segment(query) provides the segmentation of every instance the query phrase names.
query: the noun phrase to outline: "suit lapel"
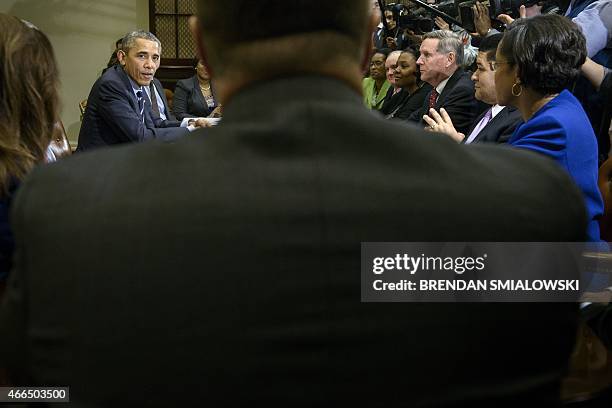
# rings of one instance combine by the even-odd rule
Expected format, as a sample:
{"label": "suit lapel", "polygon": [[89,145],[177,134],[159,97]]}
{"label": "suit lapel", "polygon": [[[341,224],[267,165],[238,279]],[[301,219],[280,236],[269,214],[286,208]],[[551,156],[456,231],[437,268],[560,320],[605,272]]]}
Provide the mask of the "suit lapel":
{"label": "suit lapel", "polygon": [[132,85],[128,76],[120,65],[115,65],[113,68],[120,79],[123,83],[125,87],[125,91],[127,92],[128,98],[133,109],[140,116],[139,108],[138,105],[138,101],[134,93]]}
{"label": "suit lapel", "polygon": [[[466,136],[461,143],[465,143],[467,139],[471,134],[478,124],[486,114],[487,110],[485,110],[476,118],[465,136]],[[484,127],[481,131],[471,143],[473,143],[480,138],[480,136],[484,129]],[[497,114],[496,117],[498,116]]]}
{"label": "suit lapel", "polygon": [[435,109],[438,110],[440,109],[448,95],[452,90],[457,82],[461,77],[464,72],[462,68],[458,68],[449,79],[442,92],[438,97],[437,101],[435,105]]}
{"label": "suit lapel", "polygon": [[[506,105],[498,114],[493,117],[485,127],[481,130],[472,143],[482,140],[490,140],[485,136],[489,136],[491,131],[496,132],[500,129],[496,128],[498,124],[506,120],[509,113],[509,109]],[[483,117],[486,112],[481,115],[479,121]],[[496,140],[498,135],[493,135]]]}
{"label": "suit lapel", "polygon": [[208,109],[208,107],[200,89],[199,82],[198,80],[197,75],[192,78],[193,93],[195,96],[200,105],[205,108]]}

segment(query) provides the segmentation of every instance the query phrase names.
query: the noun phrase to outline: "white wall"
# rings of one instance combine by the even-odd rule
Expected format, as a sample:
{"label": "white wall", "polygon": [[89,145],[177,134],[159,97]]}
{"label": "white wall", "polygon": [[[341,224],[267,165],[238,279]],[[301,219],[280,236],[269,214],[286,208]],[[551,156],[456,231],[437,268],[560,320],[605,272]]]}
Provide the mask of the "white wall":
{"label": "white wall", "polygon": [[115,45],[115,41],[129,31],[136,29],[148,29],[149,25],[148,0],[0,0],[0,11],[30,21],[47,34],[54,48],[59,66],[61,83],[60,94],[63,107],[61,117],[68,134],[72,147],[76,146],[80,125],[78,103],[88,96],[91,87],[105,66]]}

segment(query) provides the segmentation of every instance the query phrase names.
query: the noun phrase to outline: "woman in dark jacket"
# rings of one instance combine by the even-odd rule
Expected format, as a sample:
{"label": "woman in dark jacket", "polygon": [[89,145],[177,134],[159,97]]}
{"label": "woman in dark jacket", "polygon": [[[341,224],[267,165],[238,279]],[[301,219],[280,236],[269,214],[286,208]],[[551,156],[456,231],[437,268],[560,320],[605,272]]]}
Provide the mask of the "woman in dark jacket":
{"label": "woman in dark jacket", "polygon": [[198,61],[195,67],[196,73],[193,77],[183,80],[178,81],[174,94],[173,106],[173,110],[178,120],[182,120],[186,117],[221,117],[221,107],[215,99],[208,72],[202,61]]}
{"label": "woman in dark jacket", "polygon": [[391,89],[387,95],[385,101],[380,111],[389,119],[393,118],[400,119],[407,119],[414,111],[419,109],[423,104],[426,96],[431,89],[430,85],[420,80],[420,76],[416,62],[418,58],[417,52],[411,49],[405,49],[400,55],[398,59],[394,74],[395,85],[402,90],[394,96]]}

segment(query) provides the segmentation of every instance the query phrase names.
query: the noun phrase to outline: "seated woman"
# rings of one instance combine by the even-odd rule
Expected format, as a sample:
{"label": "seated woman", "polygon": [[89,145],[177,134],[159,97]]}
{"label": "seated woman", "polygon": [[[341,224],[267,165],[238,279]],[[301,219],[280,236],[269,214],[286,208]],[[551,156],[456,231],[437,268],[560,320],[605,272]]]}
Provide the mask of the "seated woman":
{"label": "seated woman", "polygon": [[182,120],[187,117],[220,117],[222,114],[221,106],[217,103],[211,86],[210,77],[206,68],[202,61],[198,61],[195,67],[196,73],[193,77],[183,80],[178,81],[174,92],[173,107],[174,114],[178,120]]}
{"label": "seated woman", "polygon": [[584,35],[574,23],[559,15],[540,15],[535,17],[516,20],[506,31],[498,47],[495,65],[495,84],[499,104],[515,106],[520,111],[525,123],[517,128],[508,143],[513,146],[531,150],[552,158],[569,173],[583,193],[588,215],[587,237],[589,241],[600,241],[598,218],[603,214],[603,201],[597,184],[598,174],[598,155],[597,140],[588,118],[580,103],[568,90],[579,75],[587,54]]}
{"label": "seated woman", "polygon": [[43,163],[59,117],[59,101],[58,90],[59,78],[57,66],[52,47],[47,37],[31,24],[22,21],[15,17],[0,13],[0,57],[3,67],[0,71],[0,133],[0,153],[2,157],[0,164],[0,282],[4,282],[11,267],[14,242],[9,221],[9,215],[12,199],[21,181],[36,164]]}
{"label": "seated woman", "polygon": [[382,107],[380,111],[388,118],[406,119],[423,105],[425,98],[431,89],[432,86],[420,80],[420,74],[416,62],[418,58],[416,51],[411,48],[401,52],[396,65],[394,76],[395,86],[401,88],[400,92],[395,96],[392,95],[393,89],[389,90]]}
{"label": "seated woman", "polygon": [[387,81],[385,63],[390,49],[379,49],[374,51],[370,61],[369,70],[369,77],[363,78],[362,85],[364,101],[367,108],[371,109],[378,110],[382,107],[384,99],[388,91],[391,87],[391,84]]}

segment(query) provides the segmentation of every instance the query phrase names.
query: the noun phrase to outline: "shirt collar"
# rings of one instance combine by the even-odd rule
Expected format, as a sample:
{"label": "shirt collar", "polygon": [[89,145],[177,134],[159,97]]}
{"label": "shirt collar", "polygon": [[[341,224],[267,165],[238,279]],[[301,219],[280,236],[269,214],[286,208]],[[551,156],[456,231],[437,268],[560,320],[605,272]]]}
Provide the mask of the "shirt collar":
{"label": "shirt collar", "polygon": [[506,107],[498,104],[495,104],[492,108],[492,118],[494,117]]}
{"label": "shirt collar", "polygon": [[444,80],[435,88],[438,93],[439,96],[443,91],[446,85],[450,78],[450,76]]}
{"label": "shirt collar", "polygon": [[144,88],[137,83],[128,75],[128,78],[132,87],[133,91],[136,96],[138,96],[137,93],[138,91],[142,91],[143,89]]}

